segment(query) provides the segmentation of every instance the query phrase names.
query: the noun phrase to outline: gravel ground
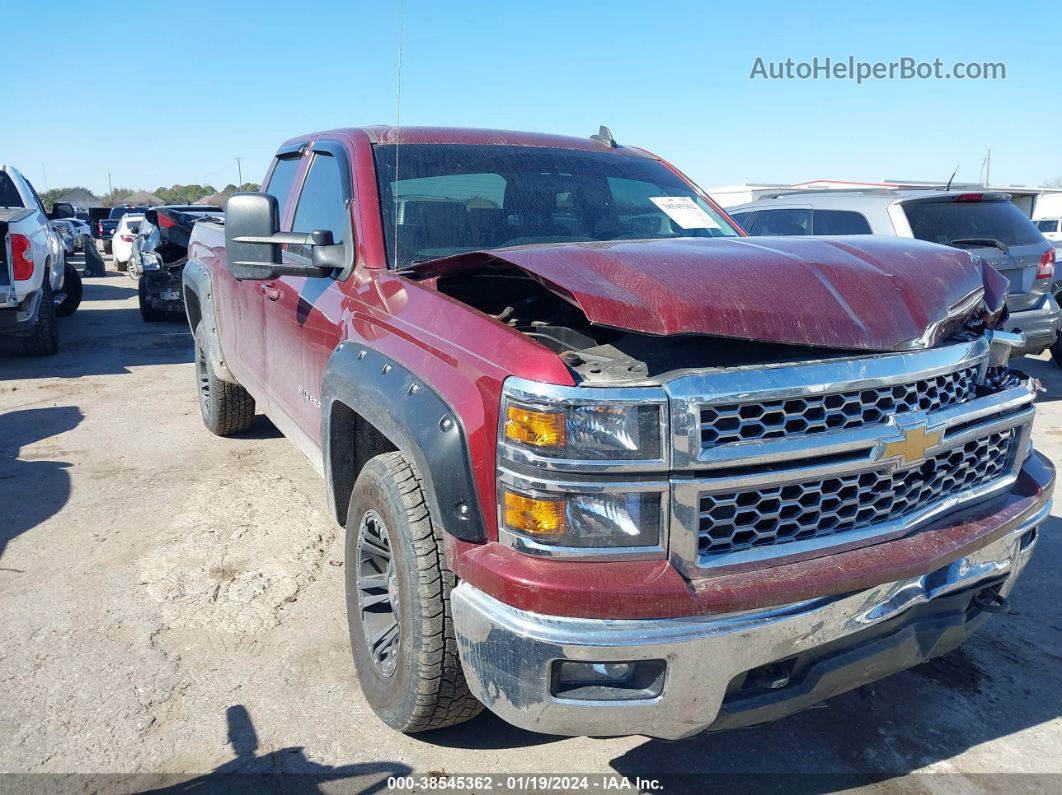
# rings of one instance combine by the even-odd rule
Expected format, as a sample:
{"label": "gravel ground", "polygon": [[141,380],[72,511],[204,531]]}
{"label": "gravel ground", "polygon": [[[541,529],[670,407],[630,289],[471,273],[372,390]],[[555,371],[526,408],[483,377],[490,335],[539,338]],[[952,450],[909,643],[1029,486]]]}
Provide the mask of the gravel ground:
{"label": "gravel ground", "polygon": [[[52,358],[28,359],[12,341],[0,339],[0,773],[100,773],[97,779],[78,779],[78,789],[144,790],[155,782],[173,785],[212,771],[313,773],[331,781],[323,791],[380,787],[389,775],[410,773],[612,773],[649,778],[678,774],[802,773],[805,789],[826,790],[854,784],[906,791],[997,791],[1062,787],[1062,778],[981,776],[990,773],[1062,774],[1061,625],[1057,592],[1062,523],[1056,511],[1013,598],[1013,609],[951,655],[769,726],[669,743],[642,738],[564,739],[523,732],[486,713],[467,725],[416,737],[397,735],[378,722],[359,694],[348,649],[342,598],[342,533],[329,519],[322,484],[308,462],[262,417],[240,439],[216,439],[201,424],[193,384],[191,339],[182,319],[146,325],[138,315],[134,282],[115,274],[85,281],[85,301],[75,317],[61,321],[62,351]],[[1062,372],[1042,356],[1019,364],[1044,382],[1036,435],[1038,446],[1056,461],[1062,460]],[[0,779],[0,788],[51,787],[63,779]],[[112,779],[103,774],[173,774],[168,778]]]}

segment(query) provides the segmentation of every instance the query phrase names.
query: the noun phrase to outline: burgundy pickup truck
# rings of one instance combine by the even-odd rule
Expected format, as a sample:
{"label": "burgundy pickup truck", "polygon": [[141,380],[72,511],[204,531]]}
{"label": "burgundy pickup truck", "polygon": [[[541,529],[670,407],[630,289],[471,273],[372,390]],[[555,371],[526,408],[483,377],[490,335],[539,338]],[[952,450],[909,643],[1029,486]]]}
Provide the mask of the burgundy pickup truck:
{"label": "burgundy pickup truck", "polygon": [[747,238],[709,198],[672,166],[643,149],[618,145],[606,129],[589,139],[482,130],[370,127],[299,136],[280,147],[258,193],[232,196],[224,220],[195,224],[183,281],[204,422],[217,435],[238,434],[262,410],[319,468],[346,539],[346,606],[354,660],[365,697],[385,723],[407,733],[451,725],[487,707],[515,725],[554,734],[684,736],[769,721],[946,652],[1005,608],[1050,507],[1054,469],[1030,444],[1035,385],[1007,362],[1020,337],[995,330],[1005,314],[1006,280],[967,251],[898,238]]}

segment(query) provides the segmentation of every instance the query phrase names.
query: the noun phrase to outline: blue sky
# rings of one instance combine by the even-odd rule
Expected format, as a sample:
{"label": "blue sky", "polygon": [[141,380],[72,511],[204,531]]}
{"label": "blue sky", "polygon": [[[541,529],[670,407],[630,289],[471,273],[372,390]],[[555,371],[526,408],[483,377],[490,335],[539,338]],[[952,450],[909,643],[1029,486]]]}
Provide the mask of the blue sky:
{"label": "blue sky", "polygon": [[[404,0],[401,123],[493,127],[588,135],[607,123],[618,140],[644,146],[667,158],[705,187],[747,181],[795,181],[807,179],[945,178],[959,164],[958,180],[977,180],[986,148],[991,148],[993,183],[1037,183],[1062,175],[1062,84],[1057,63],[1058,2],[744,2],[471,2]],[[40,188],[79,184],[105,192],[109,171],[115,186],[149,188],[176,183],[236,183],[236,156],[242,157],[244,180],[260,180],[279,141],[317,129],[396,121],[399,2],[227,2],[215,3],[6,3],[0,160],[19,166]],[[865,60],[1003,61],[1008,75],[1003,81],[750,81],[754,60],[845,58]]]}

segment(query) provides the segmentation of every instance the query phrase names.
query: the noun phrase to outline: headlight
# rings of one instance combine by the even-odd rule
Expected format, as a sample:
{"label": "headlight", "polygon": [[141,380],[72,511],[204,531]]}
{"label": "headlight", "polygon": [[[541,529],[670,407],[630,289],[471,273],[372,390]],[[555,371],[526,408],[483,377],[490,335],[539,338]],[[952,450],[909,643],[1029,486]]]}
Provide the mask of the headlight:
{"label": "headlight", "polygon": [[502,517],[504,528],[537,543],[551,546],[581,548],[636,547],[655,547],[661,543],[662,533],[661,492],[599,493],[549,493],[520,491],[504,485],[502,499]]}
{"label": "headlight", "polygon": [[562,387],[511,377],[504,384],[498,431],[499,486],[498,503],[500,541],[526,553],[585,559],[621,556],[656,560],[666,552],[669,451],[667,447],[667,396],[659,387]]}
{"label": "headlight", "polygon": [[160,270],[160,262],[156,254],[149,253],[141,253],[140,263],[143,271],[153,271]]}
{"label": "headlight", "polygon": [[[567,393],[586,393],[586,398],[581,394],[533,397],[523,388],[511,388],[507,381],[507,392],[503,399],[500,436],[503,443],[543,457],[580,461],[655,461],[663,458],[664,399],[662,393],[654,389],[594,390],[564,389]],[[605,394],[622,392],[630,396],[621,399]],[[591,393],[602,394],[602,399],[596,399]]]}

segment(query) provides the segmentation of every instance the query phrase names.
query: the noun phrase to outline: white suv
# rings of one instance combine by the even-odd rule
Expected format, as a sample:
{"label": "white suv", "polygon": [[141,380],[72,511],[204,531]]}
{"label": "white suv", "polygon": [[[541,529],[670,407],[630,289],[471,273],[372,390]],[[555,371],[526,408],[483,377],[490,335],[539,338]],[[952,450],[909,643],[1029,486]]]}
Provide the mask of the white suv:
{"label": "white suv", "polygon": [[1037,228],[1045,238],[1051,241],[1062,241],[1062,218],[1051,218],[1039,219],[1034,221]]}
{"label": "white suv", "polygon": [[125,214],[121,218],[112,238],[112,253],[116,269],[123,272],[127,270],[128,263],[131,254],[133,241],[139,229],[140,223],[144,221],[145,216],[141,214]]}
{"label": "white suv", "polygon": [[727,213],[751,235],[839,235],[872,234],[908,237],[961,248],[978,254],[1010,280],[1008,331],[1023,332],[1027,343],[1017,354],[1037,354],[1052,346],[1057,361],[1062,354],[1062,345],[1055,345],[1062,322],[1058,301],[1052,290],[1056,251],[1006,193],[881,188],[877,189],[784,191],[764,196],[751,203],[729,208]]}

